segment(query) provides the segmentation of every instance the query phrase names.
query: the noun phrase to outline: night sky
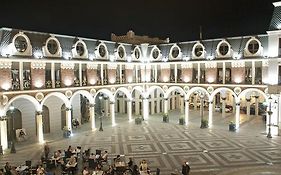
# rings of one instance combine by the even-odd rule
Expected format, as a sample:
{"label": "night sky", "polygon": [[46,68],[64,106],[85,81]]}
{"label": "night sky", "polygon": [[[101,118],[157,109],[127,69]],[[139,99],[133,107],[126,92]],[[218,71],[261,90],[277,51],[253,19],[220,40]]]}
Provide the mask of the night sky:
{"label": "night sky", "polygon": [[126,34],[127,30],[133,30],[136,34],[164,38],[169,37],[172,42],[195,40],[199,39],[199,26],[202,25],[203,39],[225,37],[247,35],[264,34],[268,28],[274,7],[271,3],[278,0],[110,0],[78,0],[74,1],[68,0],[28,0],[13,1],[1,0],[0,7],[0,26],[21,29],[84,37],[110,40],[110,34],[113,33],[120,35]]}

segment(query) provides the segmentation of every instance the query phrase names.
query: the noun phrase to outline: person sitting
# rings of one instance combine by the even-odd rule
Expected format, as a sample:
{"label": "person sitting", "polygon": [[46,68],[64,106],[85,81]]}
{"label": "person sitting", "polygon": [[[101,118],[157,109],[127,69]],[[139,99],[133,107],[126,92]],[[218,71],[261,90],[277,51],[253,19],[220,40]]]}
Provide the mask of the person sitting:
{"label": "person sitting", "polygon": [[74,165],[76,162],[76,158],[72,155],[69,160],[68,163],[70,165]]}
{"label": "person sitting", "polygon": [[102,168],[101,164],[97,164],[96,169],[95,167],[95,171],[101,171],[102,169]]}
{"label": "person sitting", "polygon": [[79,119],[73,119],[72,122],[72,124],[74,128],[78,128],[80,124],[78,120]]}
{"label": "person sitting", "polygon": [[132,174],[135,175],[139,175],[140,173],[137,165],[134,165],[132,170]]}
{"label": "person sitting", "polygon": [[90,173],[87,167],[86,166],[83,168],[82,175],[90,175]]}
{"label": "person sitting", "polygon": [[142,160],[140,164],[139,169],[140,171],[149,172],[149,169],[146,161],[144,160]]}
{"label": "person sitting", "polygon": [[94,159],[94,161],[96,157],[93,152],[92,154],[91,152],[91,156],[90,154],[89,159]]}
{"label": "person sitting", "polygon": [[4,166],[5,172],[6,175],[11,175],[11,171],[12,167],[10,166],[9,162],[6,162],[6,165]]}
{"label": "person sitting", "polygon": [[129,168],[133,168],[134,163],[132,158],[130,156],[129,160],[128,165]]}
{"label": "person sitting", "polygon": [[39,175],[44,175],[45,173],[45,172],[44,168],[40,165],[39,165],[36,171],[36,174]]}

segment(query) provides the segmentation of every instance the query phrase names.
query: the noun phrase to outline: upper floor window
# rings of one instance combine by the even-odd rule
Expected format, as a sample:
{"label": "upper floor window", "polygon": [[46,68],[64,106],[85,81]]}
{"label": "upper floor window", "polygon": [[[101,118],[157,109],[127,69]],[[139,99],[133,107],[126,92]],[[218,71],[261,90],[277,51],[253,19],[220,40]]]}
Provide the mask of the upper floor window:
{"label": "upper floor window", "polygon": [[203,47],[201,45],[197,45],[194,51],[194,54],[198,57],[202,56],[203,52]]}
{"label": "upper floor window", "polygon": [[15,47],[18,52],[25,52],[28,46],[27,40],[22,36],[19,36],[15,38],[15,42],[14,43]]}
{"label": "upper floor window", "polygon": [[179,48],[178,47],[174,47],[172,50],[172,54],[171,52],[173,58],[177,58],[179,55]]}
{"label": "upper floor window", "polygon": [[119,47],[118,48],[118,54],[119,58],[124,58],[125,54],[124,48],[121,46]]}
{"label": "upper floor window", "polygon": [[152,55],[153,59],[157,59],[159,56],[159,50],[155,48],[156,49],[153,49]]}
{"label": "upper floor window", "polygon": [[229,45],[228,47],[227,43],[222,43],[219,48],[219,53],[223,56],[225,56],[229,51]]}
{"label": "upper floor window", "polygon": [[58,49],[58,45],[56,41],[54,39],[50,39],[52,40],[49,40],[47,44],[47,48],[49,52],[49,53],[53,55],[57,53]]}
{"label": "upper floor window", "polygon": [[80,42],[78,43],[77,43],[76,47],[76,51],[79,56],[83,56],[84,52],[85,54],[85,49],[83,44]]}
{"label": "upper floor window", "polygon": [[99,54],[101,57],[105,57],[106,55],[106,49],[104,45],[100,45],[99,48],[98,52],[99,50]]}
{"label": "upper floor window", "polygon": [[140,57],[140,51],[137,47],[137,50],[136,48],[134,54],[136,59],[139,59]]}
{"label": "upper floor window", "polygon": [[248,45],[248,48],[247,48],[250,53],[252,54],[256,54],[258,52],[259,48],[259,44],[256,40],[252,40]]}

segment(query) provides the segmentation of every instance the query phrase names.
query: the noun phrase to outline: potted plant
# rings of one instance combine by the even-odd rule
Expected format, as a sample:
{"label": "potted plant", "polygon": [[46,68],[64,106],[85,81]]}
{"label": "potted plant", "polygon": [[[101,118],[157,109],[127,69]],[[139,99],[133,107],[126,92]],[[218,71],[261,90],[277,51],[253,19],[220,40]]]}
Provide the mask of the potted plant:
{"label": "potted plant", "polygon": [[208,128],[208,120],[203,119],[202,121],[201,119],[201,124],[200,128]]}
{"label": "potted plant", "polygon": [[236,127],[234,123],[233,122],[232,120],[229,124],[229,131],[235,131],[236,129]]}
{"label": "potted plant", "polygon": [[142,118],[140,117],[136,117],[135,120],[135,124],[137,124],[137,125],[142,123]]}
{"label": "potted plant", "polygon": [[63,129],[63,137],[65,138],[69,138],[71,134],[71,133],[70,129],[65,126]]}
{"label": "potted plant", "polygon": [[185,121],[183,117],[180,117],[179,119],[179,123],[180,125],[184,125]]}
{"label": "potted plant", "polygon": [[167,113],[166,112],[163,116],[163,122],[168,123],[169,121],[169,117]]}

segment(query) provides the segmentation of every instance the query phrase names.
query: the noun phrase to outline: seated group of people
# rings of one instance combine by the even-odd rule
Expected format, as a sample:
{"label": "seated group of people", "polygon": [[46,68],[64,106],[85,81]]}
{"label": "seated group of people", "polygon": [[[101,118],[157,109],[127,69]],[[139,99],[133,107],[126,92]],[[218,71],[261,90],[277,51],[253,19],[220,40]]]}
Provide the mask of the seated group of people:
{"label": "seated group of people", "polygon": [[[16,175],[23,174],[27,173],[24,171],[28,170],[29,171],[31,167],[27,167],[23,169],[20,168],[24,166],[19,166],[17,169],[15,166],[11,166],[9,162],[6,162],[6,163],[3,170],[4,170],[4,173],[1,169],[0,174],[1,175],[3,174],[8,175]],[[36,174],[39,175],[45,175],[47,173],[45,169],[43,168],[41,164],[39,164],[35,170],[36,170]]]}

